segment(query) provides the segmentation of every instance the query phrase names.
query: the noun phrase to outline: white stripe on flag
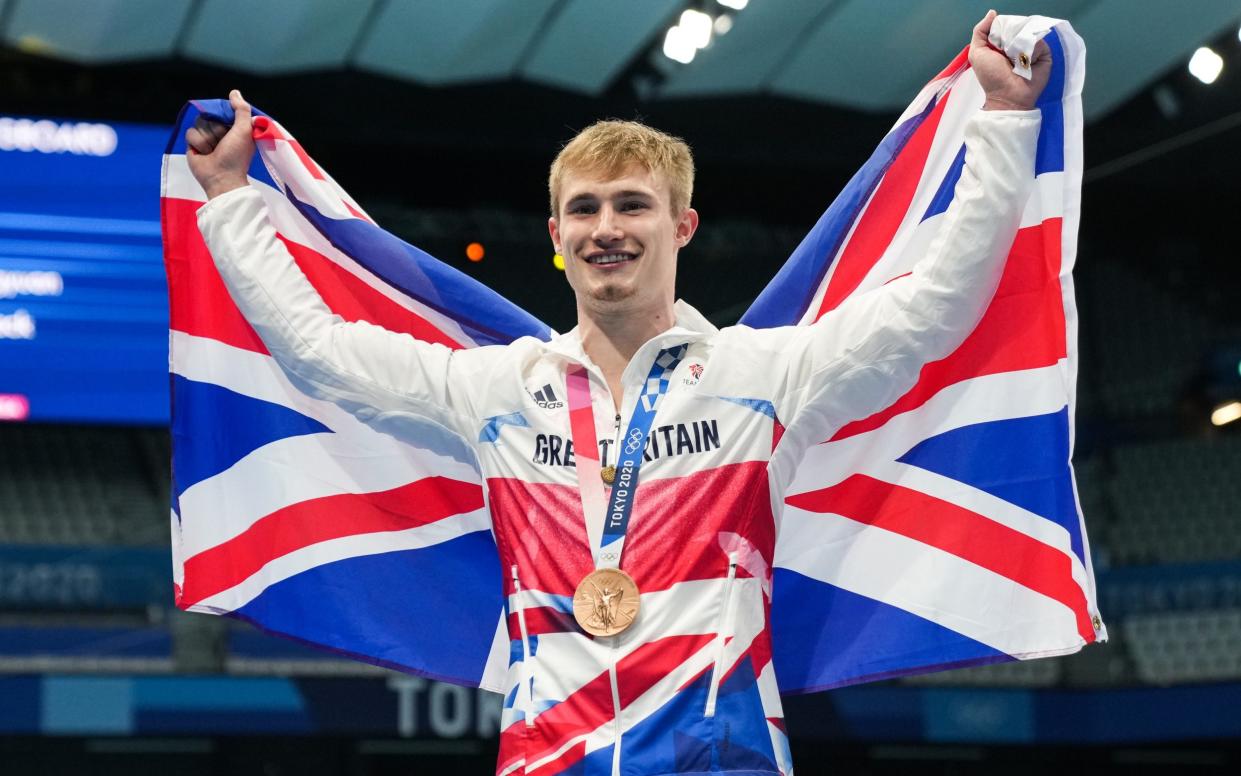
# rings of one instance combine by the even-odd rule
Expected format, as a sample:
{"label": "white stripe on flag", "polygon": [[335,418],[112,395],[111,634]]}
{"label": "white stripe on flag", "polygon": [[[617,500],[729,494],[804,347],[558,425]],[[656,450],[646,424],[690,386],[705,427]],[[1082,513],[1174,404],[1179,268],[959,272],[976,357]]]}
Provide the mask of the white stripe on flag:
{"label": "white stripe on flag", "polygon": [[274,559],[238,585],[209,597],[190,607],[190,611],[201,611],[211,613],[229,612],[245,606],[270,586],[309,570],[344,559],[429,547],[479,531],[490,531],[490,515],[485,508],[401,531],[369,533],[338,538],[304,547]]}
{"label": "white stripe on flag", "polygon": [[238,394],[287,407],[322,423],[333,429],[376,434],[349,413],[330,402],[314,398],[298,390],[288,379],[285,373],[271,356],[232,346],[213,339],[171,330],[170,335],[170,371],[189,380],[213,384]]}
{"label": "white stripe on flag", "polygon": [[[423,304],[383,281],[334,246],[302,216],[282,192],[261,181],[250,178],[250,184],[260,191],[268,208],[270,220],[279,233],[288,240],[318,253],[352,274],[374,290],[400,306],[423,318],[455,341],[467,347],[478,344],[463,331],[456,321]],[[170,155],[166,157],[165,196],[203,202],[207,198],[189,171],[184,155]]]}
{"label": "white stripe on flag", "polygon": [[954,429],[985,422],[1052,413],[1065,407],[1067,399],[1064,386],[1064,359],[1053,366],[981,376],[946,387],[921,406],[890,418],[885,424],[874,430],[835,441],[812,446],[806,453],[787,488],[780,491],[790,495],[825,488],[838,483],[873,460],[895,460],[926,439]]}
{"label": "white stripe on flag", "polygon": [[276,511],[312,499],[345,494],[363,494],[393,489],[427,477],[469,474],[464,481],[478,483],[473,470],[439,456],[423,453],[392,441],[381,445],[382,436],[358,440],[341,434],[318,434],[285,438],[260,447],[223,472],[194,484],[182,493],[179,499],[185,559],[241,534],[256,521]]}
{"label": "white stripe on flag", "polygon": [[787,506],[780,532],[783,546],[798,548],[798,552],[787,554],[781,566],[818,580],[901,609],[938,624],[1006,654],[1054,653],[1078,648],[1085,644],[1078,633],[1075,614],[1069,607],[1001,575],[952,554],[907,537],[834,514],[819,514]]}

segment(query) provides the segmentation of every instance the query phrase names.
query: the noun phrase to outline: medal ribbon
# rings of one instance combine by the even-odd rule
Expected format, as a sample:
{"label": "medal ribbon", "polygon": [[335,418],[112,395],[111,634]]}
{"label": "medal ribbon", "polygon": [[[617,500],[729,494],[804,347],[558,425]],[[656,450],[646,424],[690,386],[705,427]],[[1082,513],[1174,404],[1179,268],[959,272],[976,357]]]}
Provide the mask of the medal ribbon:
{"label": "medal ribbon", "polygon": [[607,505],[601,474],[601,464],[587,371],[584,366],[570,368],[567,374],[567,400],[570,416],[571,437],[574,450],[574,458],[580,496],[586,523],[588,543],[592,550],[592,557],[597,554],[602,518]]}
{"label": "medal ribbon", "polygon": [[[649,431],[661,399],[667,393],[671,376],[687,350],[686,344],[662,350],[653,363],[617,451],[616,473],[604,516],[603,527],[595,560],[596,568],[619,568],[620,560]],[[576,471],[589,535],[592,523],[591,514],[597,514],[604,501],[594,417],[586,370],[581,367],[569,370],[567,377],[567,392]]]}

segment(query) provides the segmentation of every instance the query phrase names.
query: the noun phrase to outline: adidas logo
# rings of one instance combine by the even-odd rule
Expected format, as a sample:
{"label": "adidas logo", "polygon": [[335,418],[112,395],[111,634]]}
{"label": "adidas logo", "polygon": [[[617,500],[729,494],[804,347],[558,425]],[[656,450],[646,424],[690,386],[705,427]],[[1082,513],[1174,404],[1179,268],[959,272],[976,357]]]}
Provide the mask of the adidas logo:
{"label": "adidas logo", "polygon": [[564,403],[557,397],[551,385],[547,384],[540,389],[530,394],[538,406],[545,409],[557,409],[563,407]]}

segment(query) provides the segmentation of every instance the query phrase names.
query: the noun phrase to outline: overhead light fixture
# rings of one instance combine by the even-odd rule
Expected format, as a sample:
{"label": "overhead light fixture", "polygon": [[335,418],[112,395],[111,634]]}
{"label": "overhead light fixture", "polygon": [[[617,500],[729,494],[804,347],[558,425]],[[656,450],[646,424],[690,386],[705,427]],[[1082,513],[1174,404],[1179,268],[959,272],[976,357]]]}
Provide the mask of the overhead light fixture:
{"label": "overhead light fixture", "polygon": [[1205,84],[1211,84],[1217,79],[1223,69],[1223,60],[1218,54],[1208,47],[1201,47],[1195,51],[1189,62],[1188,69],[1191,74]]}
{"label": "overhead light fixture", "polygon": [[678,24],[669,29],[666,34],[663,47],[664,56],[686,65],[691,62],[699,49],[705,48],[710,43],[715,20],[711,15],[694,9],[687,9],[680,15]]}
{"label": "overhead light fixture", "polygon": [[664,42],[663,52],[666,57],[686,65],[692,61],[697,51],[697,47],[693,43],[688,34],[679,24],[668,29]]}
{"label": "overhead light fixture", "polygon": [[1215,408],[1211,415],[1211,421],[1214,426],[1222,426],[1228,423],[1241,419],[1241,401],[1232,401]]}
{"label": "overhead light fixture", "polygon": [[710,15],[703,12],[691,9],[687,9],[681,14],[678,26],[682,28],[688,37],[688,41],[697,49],[705,48],[710,42],[712,31],[713,19]]}
{"label": "overhead light fixture", "polygon": [[715,19],[713,26],[714,33],[719,36],[725,35],[732,29],[733,23],[733,17],[727,14],[722,14]]}
{"label": "overhead light fixture", "polygon": [[738,11],[742,10],[747,7],[749,0],[716,0],[720,5],[733,10]]}

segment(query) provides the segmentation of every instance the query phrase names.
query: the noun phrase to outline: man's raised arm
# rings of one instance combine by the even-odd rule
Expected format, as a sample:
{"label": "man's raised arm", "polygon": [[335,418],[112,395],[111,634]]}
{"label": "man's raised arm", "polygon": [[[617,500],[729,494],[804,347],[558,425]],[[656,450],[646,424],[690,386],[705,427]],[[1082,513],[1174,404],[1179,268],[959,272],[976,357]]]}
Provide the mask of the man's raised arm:
{"label": "man's raised arm", "polygon": [[965,129],[965,163],[950,207],[927,253],[906,276],[850,298],[810,326],[763,330],[734,329],[737,345],[751,354],[750,364],[779,381],[775,393],[776,410],[787,429],[780,445],[792,450],[821,441],[849,422],[868,416],[888,406],[915,385],[923,365],[949,356],[977,325],[994,294],[1034,181],[1034,162],[1041,117],[1033,107],[1048,79],[1051,58],[1045,43],[1039,42],[1032,63],[1033,76],[1029,81],[1015,74],[1006,56],[988,45],[987,38],[995,14],[991,12],[974,28],[969,60],[986,95],[984,107]]}
{"label": "man's raised arm", "polygon": [[454,351],[442,345],[423,342],[365,322],[347,322],[329,310],[294,261],[269,220],[261,194],[249,185],[247,175],[255,150],[251,124],[251,109],[236,89],[229,95],[235,118],[231,128],[200,116],[186,134],[188,166],[210,200],[197,211],[199,228],[233,300],[274,357],[305,391],[336,403],[366,419],[377,412],[402,411],[430,419],[468,438],[473,431],[468,404],[468,378],[454,362]]}

